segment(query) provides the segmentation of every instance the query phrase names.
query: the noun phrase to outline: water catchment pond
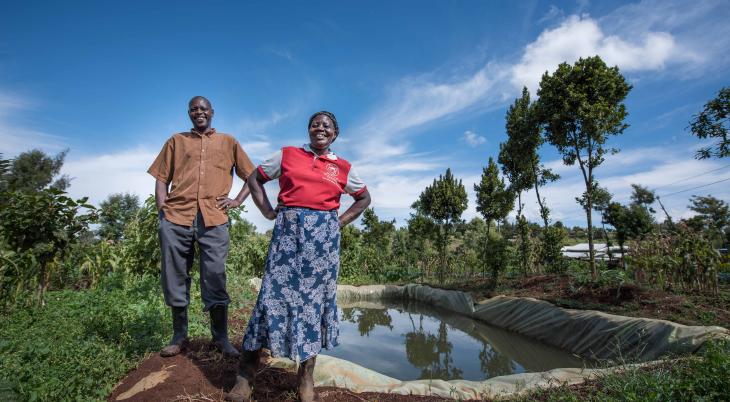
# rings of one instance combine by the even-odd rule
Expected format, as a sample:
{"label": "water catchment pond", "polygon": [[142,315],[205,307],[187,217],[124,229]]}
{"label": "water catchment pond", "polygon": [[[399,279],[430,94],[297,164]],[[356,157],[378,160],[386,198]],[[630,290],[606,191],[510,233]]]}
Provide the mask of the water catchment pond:
{"label": "water catchment pond", "polygon": [[322,354],[344,359],[399,380],[472,380],[479,381],[498,376],[528,372],[539,372],[557,368],[575,367],[579,368],[591,366],[591,362],[582,359],[570,353],[518,334],[491,326],[483,322],[449,312],[421,302],[411,301],[345,303],[340,309],[340,345],[332,350],[323,351]]}

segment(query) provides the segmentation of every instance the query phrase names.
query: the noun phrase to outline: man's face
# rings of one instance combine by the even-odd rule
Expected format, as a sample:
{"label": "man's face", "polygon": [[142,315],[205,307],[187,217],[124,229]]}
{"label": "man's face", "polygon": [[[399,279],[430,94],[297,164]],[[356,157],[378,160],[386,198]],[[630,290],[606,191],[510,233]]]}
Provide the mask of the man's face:
{"label": "man's face", "polygon": [[202,133],[206,132],[211,127],[211,123],[214,112],[209,102],[203,98],[194,98],[189,104],[189,108],[188,112],[191,121],[196,130]]}

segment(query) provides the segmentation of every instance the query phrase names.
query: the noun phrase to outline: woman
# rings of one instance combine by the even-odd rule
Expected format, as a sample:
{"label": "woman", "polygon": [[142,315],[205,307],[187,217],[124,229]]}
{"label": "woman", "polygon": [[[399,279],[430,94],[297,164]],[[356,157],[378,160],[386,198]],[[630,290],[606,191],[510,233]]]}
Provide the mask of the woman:
{"label": "woman", "polygon": [[[298,392],[301,401],[315,401],[313,372],[317,355],[322,348],[330,349],[338,344],[338,325],[336,301],[336,283],[339,266],[340,229],[358,217],[370,203],[369,191],[349,163],[332,152],[330,146],[338,136],[339,130],[335,116],[331,112],[320,111],[310,117],[308,126],[310,143],[300,147],[284,147],[271,158],[260,165],[248,180],[252,198],[265,217],[276,220],[267,258],[265,272],[255,308],[244,337],[242,354],[235,386],[227,396],[230,401],[250,401],[261,347],[269,349],[274,357],[287,357],[299,363],[298,376]],[[264,182],[278,178],[280,187],[277,209],[273,210],[263,187]],[[338,218],[339,198],[344,192],[350,194],[356,201]]]}

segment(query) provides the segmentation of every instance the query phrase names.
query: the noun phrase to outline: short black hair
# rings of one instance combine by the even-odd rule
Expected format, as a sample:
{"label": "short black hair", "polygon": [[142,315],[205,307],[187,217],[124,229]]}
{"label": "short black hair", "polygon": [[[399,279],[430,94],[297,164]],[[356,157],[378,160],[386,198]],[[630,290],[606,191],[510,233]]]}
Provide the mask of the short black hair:
{"label": "short black hair", "polygon": [[198,99],[201,99],[205,101],[212,110],[212,104],[206,97],[197,95],[199,96],[196,96],[192,97],[188,103],[189,105],[194,101]]}
{"label": "short black hair", "polygon": [[330,118],[334,124],[335,134],[339,136],[339,128],[337,120],[334,114],[328,111],[319,111],[315,113],[309,118],[308,127],[308,128],[311,126],[312,122],[316,117],[320,115],[324,115]]}

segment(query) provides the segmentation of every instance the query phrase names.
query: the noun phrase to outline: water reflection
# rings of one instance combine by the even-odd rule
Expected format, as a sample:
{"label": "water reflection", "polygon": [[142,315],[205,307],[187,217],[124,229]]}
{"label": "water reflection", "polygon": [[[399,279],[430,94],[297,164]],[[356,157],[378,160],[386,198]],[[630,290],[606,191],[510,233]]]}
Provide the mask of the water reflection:
{"label": "water reflection", "polygon": [[463,373],[459,368],[453,367],[453,359],[452,354],[453,348],[453,344],[448,341],[448,334],[446,324],[442,322],[439,326],[437,336],[426,332],[423,327],[423,315],[419,315],[419,326],[417,330],[410,312],[408,315],[413,325],[413,330],[405,334],[405,345],[406,357],[411,364],[421,369],[421,373],[420,378],[424,379],[428,378],[453,379],[462,379]]}
{"label": "water reflection", "polygon": [[516,334],[489,326],[484,323],[418,303],[388,304],[361,303],[340,309],[340,347],[322,353],[349,360],[387,375],[404,380],[427,379],[457,379],[480,380],[497,376],[532,371],[542,371],[559,367],[583,367],[585,363],[570,354]]}
{"label": "water reflection", "polygon": [[377,326],[383,326],[393,330],[392,321],[387,309],[370,309],[344,308],[346,309],[341,309],[340,320],[356,323],[359,332],[361,336],[369,336],[370,332]]}

